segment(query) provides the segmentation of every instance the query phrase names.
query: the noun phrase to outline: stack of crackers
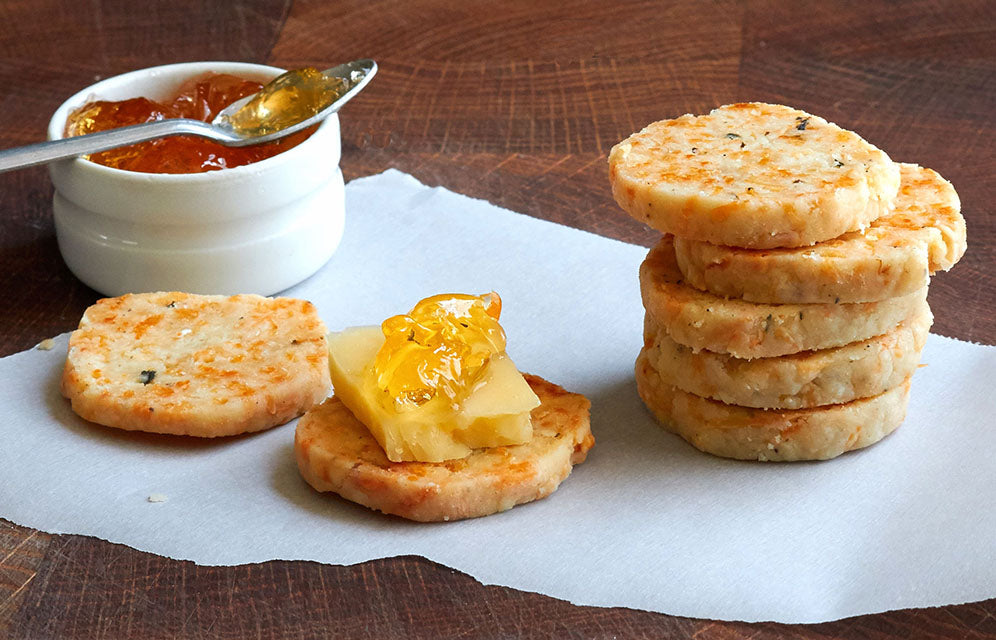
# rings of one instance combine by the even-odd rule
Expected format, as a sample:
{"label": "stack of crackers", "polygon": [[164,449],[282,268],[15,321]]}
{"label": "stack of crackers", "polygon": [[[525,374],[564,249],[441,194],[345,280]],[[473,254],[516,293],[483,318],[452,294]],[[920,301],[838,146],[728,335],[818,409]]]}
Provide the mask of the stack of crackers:
{"label": "stack of crackers", "polygon": [[898,164],[856,134],[805,112],[779,105],[747,103],[723,106],[704,116],[687,116],[654,123],[615,146],[609,157],[611,186],[617,203],[632,216],[665,233],[640,267],[640,280],[645,310],[644,345],[635,367],[640,396],[663,425],[703,451],[726,457],[764,461],[826,459],[875,443],[897,428],[905,417],[911,381],[933,319],[926,300],[929,275],[952,267],[966,250],[966,230],[956,190],[936,172],[913,164]]}

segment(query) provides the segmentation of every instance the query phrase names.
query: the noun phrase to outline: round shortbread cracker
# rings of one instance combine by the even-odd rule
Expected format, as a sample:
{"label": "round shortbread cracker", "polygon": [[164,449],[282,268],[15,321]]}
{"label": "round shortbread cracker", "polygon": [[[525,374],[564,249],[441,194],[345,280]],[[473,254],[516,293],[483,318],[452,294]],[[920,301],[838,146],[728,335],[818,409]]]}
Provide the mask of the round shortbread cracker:
{"label": "round shortbread cracker", "polygon": [[628,214],[663,232],[713,243],[755,248],[807,246],[865,226],[891,209],[899,188],[899,169],[886,154],[856,135],[816,116],[784,106],[759,103],[740,103],[721,107],[704,116],[687,115],[652,124],[613,147],[609,157],[611,187],[616,201]]}
{"label": "round shortbread cracker", "polygon": [[664,331],[655,331],[645,351],[647,359],[665,384],[673,385],[683,391],[729,404],[755,408],[796,409],[843,403],[880,394],[900,384],[916,370],[932,321],[930,310],[924,309],[888,333],[871,339],[834,348],[769,358],[741,359],[704,350],[696,352],[672,340]]}
{"label": "round shortbread cracker", "polygon": [[330,388],[325,326],[311,302],[288,298],[264,298],[256,295],[212,296],[172,292],[159,292],[102,299],[85,311],[78,329],[72,333],[61,384],[62,394],[71,401],[73,411],[87,420],[115,428],[170,434],[217,437],[267,429],[297,417],[326,396]]}
{"label": "round shortbread cracker", "polygon": [[839,298],[841,302],[862,302],[882,300],[911,293],[925,286],[929,274],[951,268],[963,255],[967,246],[965,221],[960,212],[960,201],[952,185],[934,171],[911,164],[901,164],[902,183],[894,210],[876,220],[865,231],[854,231],[807,248],[755,250],[718,245],[682,238],[674,238],[678,264],[687,281],[697,288],[720,295],[741,298],[756,302],[783,303],[827,303]]}
{"label": "round shortbread cracker", "polygon": [[723,457],[747,460],[774,461],[827,460],[846,452],[874,444],[899,427],[905,417],[909,397],[910,379],[880,395],[843,404],[808,409],[788,410],[765,410],[729,405],[690,394],[663,382],[642,351],[636,363],[636,379],[638,391],[642,399],[664,428],[680,436],[701,451]]}
{"label": "round shortbread cracker", "polygon": [[295,452],[299,469],[305,480],[318,491],[328,491],[373,509],[418,521],[441,521],[477,517],[506,510],[516,505],[543,498],[553,492],[570,473],[573,465],[583,462],[594,441],[589,424],[589,401],[583,396],[569,392],[536,376],[525,375],[527,381],[542,403],[532,411],[533,438],[527,444],[478,449],[465,458],[436,463],[410,462],[391,462],[367,428],[334,396],[307,412],[298,423],[295,439]]}
{"label": "round shortbread cracker", "polygon": [[685,283],[676,262],[672,236],[665,236],[650,252],[640,268],[640,280],[644,306],[652,320],[675,341],[696,350],[704,349],[719,353],[728,353],[740,358],[770,357],[840,346],[887,333],[902,321],[925,309],[927,288],[899,297],[876,302],[842,304],[765,304],[725,298],[701,291]]}

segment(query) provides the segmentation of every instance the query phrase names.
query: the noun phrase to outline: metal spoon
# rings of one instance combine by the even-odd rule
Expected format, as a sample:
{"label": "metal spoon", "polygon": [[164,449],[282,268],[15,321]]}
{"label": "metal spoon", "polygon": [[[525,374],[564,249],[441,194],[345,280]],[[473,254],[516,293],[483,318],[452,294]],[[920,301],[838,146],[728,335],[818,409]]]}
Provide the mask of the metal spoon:
{"label": "metal spoon", "polygon": [[256,136],[241,134],[229,124],[229,118],[253,98],[255,94],[243,98],[226,107],[210,123],[189,119],[168,119],[113,129],[85,135],[61,139],[0,151],[0,172],[22,168],[175,135],[192,135],[206,138],[227,146],[238,147],[269,142],[309,127],[336,112],[368,83],[377,71],[377,65],[373,60],[361,59],[324,70],[323,75],[342,78],[350,89],[313,115],[275,132]]}

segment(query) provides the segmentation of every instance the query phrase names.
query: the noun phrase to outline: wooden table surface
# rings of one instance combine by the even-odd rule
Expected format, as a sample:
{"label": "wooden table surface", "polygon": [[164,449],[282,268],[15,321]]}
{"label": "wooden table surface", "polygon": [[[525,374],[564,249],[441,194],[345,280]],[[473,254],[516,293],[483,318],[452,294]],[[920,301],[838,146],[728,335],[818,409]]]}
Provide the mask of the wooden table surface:
{"label": "wooden table surface", "polygon": [[[988,344],[996,343],[996,232],[992,119],[996,111],[996,4],[991,1],[824,2],[520,0],[496,3],[435,0],[321,2],[8,0],[0,5],[0,148],[40,141],[50,114],[65,98],[98,78],[157,64],[198,60],[240,60],[294,67],[372,57],[380,63],[380,75],[343,113],[343,166],[347,179],[396,167],[429,184],[438,184],[531,215],[648,246],[657,235],[618,212],[608,192],[605,161],[610,146],[651,121],[745,99],[780,102],[806,109],[861,133],[896,159],[934,167],[953,182],[960,193],[969,230],[969,252],[954,271],[935,277],[930,290],[936,333]],[[218,569],[170,560],[87,537],[45,534],[0,519],[0,637],[35,638],[574,637],[828,638],[996,638],[996,600],[933,609],[897,611],[811,626],[712,622],[630,610],[579,607],[535,594],[478,584],[475,579],[414,556],[374,561],[349,568],[290,561]],[[0,355],[12,354],[75,326],[82,311],[99,296],[72,277],[59,258],[51,214],[51,185],[43,167],[0,175]]]}

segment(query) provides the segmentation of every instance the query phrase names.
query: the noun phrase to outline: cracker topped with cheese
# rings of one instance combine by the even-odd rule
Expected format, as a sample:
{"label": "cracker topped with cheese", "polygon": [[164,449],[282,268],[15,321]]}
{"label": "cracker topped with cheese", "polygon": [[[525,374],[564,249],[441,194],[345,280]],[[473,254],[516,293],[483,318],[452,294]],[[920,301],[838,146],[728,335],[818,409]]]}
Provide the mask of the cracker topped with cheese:
{"label": "cracker topped with cheese", "polygon": [[326,327],[309,301],[287,298],[266,298],[254,295],[217,296],[170,292],[125,295],[101,300],[86,310],[76,331],[71,336],[61,384],[62,394],[70,400],[75,413],[88,420],[110,427],[159,433],[208,437],[226,436],[266,429],[287,422],[326,397],[330,384],[327,362]]}
{"label": "cracker topped with cheese", "polygon": [[589,428],[589,401],[536,377],[521,374],[505,351],[505,334],[498,322],[502,300],[493,292],[483,296],[445,294],[421,300],[410,312],[389,318],[380,326],[350,328],[329,335],[329,366],[335,395],[303,417],[296,430],[295,450],[301,475],[318,491],[330,491],[371,508],[416,520],[449,520],[486,515],[548,495],[567,477],[573,465],[582,462],[594,441]]}
{"label": "cracker topped with cheese", "polygon": [[814,115],[785,106],[760,103],[740,103],[721,107],[704,116],[687,115],[654,123],[616,145],[609,154],[610,180],[615,201],[630,215],[656,229],[678,236],[712,243],[759,249],[764,248],[806,246],[861,228],[887,212],[897,196],[900,181],[898,168],[885,153],[855,134]]}
{"label": "cracker topped with cheese", "polygon": [[594,441],[589,424],[589,403],[587,399],[535,376],[525,375],[525,384],[541,403],[528,414],[531,434],[525,443],[472,449],[466,456],[435,463],[414,461],[392,462],[371,431],[335,395],[310,411],[299,421],[295,438],[295,453],[302,476],[317,490],[331,492],[375,510],[417,521],[449,521],[488,515],[545,497],[557,489],[575,465],[584,461]]}

